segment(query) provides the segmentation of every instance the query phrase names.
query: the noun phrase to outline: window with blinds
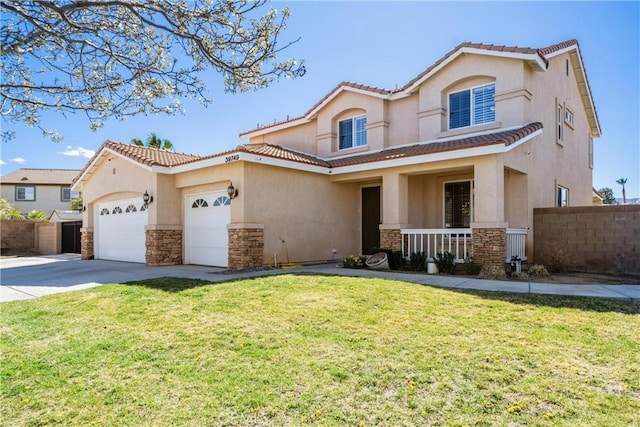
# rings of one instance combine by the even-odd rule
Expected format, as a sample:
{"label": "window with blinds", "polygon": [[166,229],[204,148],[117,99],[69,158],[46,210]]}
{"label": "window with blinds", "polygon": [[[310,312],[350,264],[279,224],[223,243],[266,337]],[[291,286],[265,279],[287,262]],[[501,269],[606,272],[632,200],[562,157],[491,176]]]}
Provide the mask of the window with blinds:
{"label": "window with blinds", "polygon": [[445,228],[469,228],[472,220],[472,181],[464,181],[462,182],[453,182],[445,183],[444,191],[445,213]]}
{"label": "window with blinds", "polygon": [[484,85],[449,94],[449,129],[455,129],[485,123],[495,122],[495,83]]}
{"label": "window with blinds", "polygon": [[338,122],[338,145],[340,150],[361,146],[366,146],[367,142],[366,125],[367,121],[366,116],[359,116]]}

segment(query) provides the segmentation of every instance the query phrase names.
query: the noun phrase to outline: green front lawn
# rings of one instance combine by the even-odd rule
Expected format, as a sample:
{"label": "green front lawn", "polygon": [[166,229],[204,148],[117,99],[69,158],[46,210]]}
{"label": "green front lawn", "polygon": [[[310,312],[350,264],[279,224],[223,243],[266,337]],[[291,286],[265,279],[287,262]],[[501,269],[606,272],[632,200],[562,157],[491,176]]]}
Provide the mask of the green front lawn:
{"label": "green front lawn", "polygon": [[1,305],[1,409],[4,425],[244,425],[603,425],[637,425],[640,412],[640,310],[637,302],[443,290],[395,281],[354,278],[286,275],[212,285],[184,279],[163,279],[97,288]]}

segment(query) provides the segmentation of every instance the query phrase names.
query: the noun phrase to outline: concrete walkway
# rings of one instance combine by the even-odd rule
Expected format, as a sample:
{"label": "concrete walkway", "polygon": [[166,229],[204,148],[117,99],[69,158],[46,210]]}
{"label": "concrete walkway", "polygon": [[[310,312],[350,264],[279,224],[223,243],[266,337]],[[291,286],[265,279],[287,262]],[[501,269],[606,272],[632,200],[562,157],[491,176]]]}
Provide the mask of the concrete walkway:
{"label": "concrete walkway", "polygon": [[473,279],[457,276],[414,274],[399,272],[346,269],[327,264],[290,269],[232,273],[220,268],[189,265],[158,267],[149,267],[142,264],[100,260],[82,261],[78,255],[64,254],[45,256],[10,258],[0,259],[0,302],[28,299],[56,293],[89,288],[109,283],[118,283],[163,277],[176,277],[200,279],[211,282],[220,282],[238,279],[271,275],[292,274],[319,274],[391,279],[445,288],[561,295],[635,299],[640,299],[640,282],[619,285],[567,284],[559,284],[513,281],[500,281]]}

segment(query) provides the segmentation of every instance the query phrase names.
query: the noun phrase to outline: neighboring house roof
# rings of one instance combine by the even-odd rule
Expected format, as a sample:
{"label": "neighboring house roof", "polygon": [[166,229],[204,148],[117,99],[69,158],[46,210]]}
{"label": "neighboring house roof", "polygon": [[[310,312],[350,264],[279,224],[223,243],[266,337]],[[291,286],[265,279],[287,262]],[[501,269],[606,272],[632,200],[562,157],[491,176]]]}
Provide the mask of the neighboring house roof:
{"label": "neighboring house roof", "polygon": [[249,137],[261,135],[272,131],[286,128],[307,122],[313,119],[321,108],[342,92],[347,91],[361,93],[386,99],[393,99],[410,95],[425,81],[447,64],[459,56],[469,53],[518,58],[526,61],[541,71],[546,70],[549,58],[566,51],[575,51],[577,56],[576,74],[580,91],[587,110],[587,114],[594,135],[599,136],[601,132],[597,114],[586,75],[577,40],[573,39],[545,47],[536,49],[527,47],[509,46],[467,42],[461,43],[402,87],[394,90],[389,90],[345,81],[339,84],[313,106],[304,115],[258,127],[241,133],[239,137]]}
{"label": "neighboring house roof", "polygon": [[76,169],[43,169],[21,168],[2,176],[0,180],[3,184],[22,184],[26,185],[30,184],[49,185],[70,185],[80,171]]}
{"label": "neighboring house roof", "polygon": [[[478,148],[496,145],[507,147],[526,140],[539,134],[544,126],[536,121],[517,128],[490,133],[477,134],[460,138],[452,138],[442,141],[431,141],[396,147],[337,158],[324,159],[305,153],[266,143],[238,145],[235,149],[208,156],[170,153],[165,156],[160,154],[157,149],[136,146],[133,150],[131,145],[109,141],[105,142],[95,155],[98,156],[105,151],[115,153],[146,167],[161,166],[154,171],[165,173],[176,173],[224,163],[227,157],[244,153],[259,156],[259,159],[268,158],[280,163],[271,163],[282,165],[298,164],[301,169],[307,166],[314,166],[316,171],[327,171],[336,168],[402,159],[474,148]],[[93,158],[78,176],[77,180],[84,176],[95,163]],[[258,161],[254,156],[242,160]],[[176,163],[181,159],[183,163]]]}

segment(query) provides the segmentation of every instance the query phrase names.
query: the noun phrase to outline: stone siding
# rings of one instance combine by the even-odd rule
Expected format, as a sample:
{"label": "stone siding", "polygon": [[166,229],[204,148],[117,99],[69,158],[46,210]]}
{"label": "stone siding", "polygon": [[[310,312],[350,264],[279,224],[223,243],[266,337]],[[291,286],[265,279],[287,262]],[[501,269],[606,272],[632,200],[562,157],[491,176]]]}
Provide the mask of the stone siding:
{"label": "stone siding", "polygon": [[146,246],[146,263],[150,266],[156,266],[179,265],[183,264],[182,252],[183,250],[183,237],[182,230],[177,230],[155,229],[155,230],[145,230]]}
{"label": "stone siding", "polygon": [[381,248],[387,249],[391,249],[393,251],[402,251],[402,238],[400,229],[381,229],[380,234]]}
{"label": "stone siding", "polygon": [[83,228],[81,231],[81,259],[85,260],[94,259],[94,234],[93,230],[88,230]]}
{"label": "stone siding", "polygon": [[231,270],[237,270],[263,267],[264,263],[264,232],[263,228],[228,228],[229,244],[228,267]]}
{"label": "stone siding", "polygon": [[534,209],[534,243],[535,263],[542,264],[552,269],[584,272],[640,275],[640,205],[625,205],[623,206],[603,206],[544,208]]}
{"label": "stone siding", "polygon": [[474,228],[472,231],[472,248],[474,261],[480,265],[485,266],[497,266],[501,268],[505,268],[506,254],[506,229],[502,228]]}

